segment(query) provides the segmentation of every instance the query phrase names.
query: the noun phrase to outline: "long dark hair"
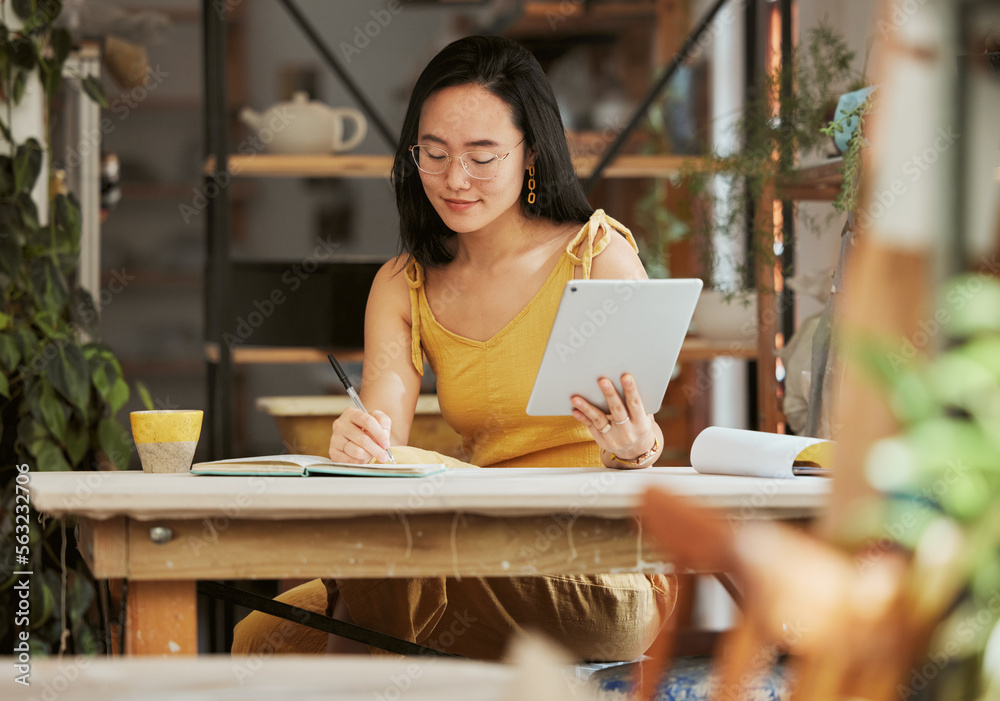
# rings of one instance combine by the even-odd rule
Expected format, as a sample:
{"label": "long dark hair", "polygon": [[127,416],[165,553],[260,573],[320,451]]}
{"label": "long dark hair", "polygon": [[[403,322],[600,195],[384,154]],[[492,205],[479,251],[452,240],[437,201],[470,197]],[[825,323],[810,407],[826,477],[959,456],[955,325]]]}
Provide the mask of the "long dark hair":
{"label": "long dark hair", "polygon": [[426,268],[444,265],[454,258],[445,242],[454,233],[444,223],[427,198],[407,147],[416,143],[422,106],[432,94],[443,88],[469,84],[481,86],[510,105],[514,124],[524,135],[525,152],[535,151],[535,203],[528,204],[527,177],[519,200],[527,215],[545,217],[557,222],[585,222],[593,212],[573,168],[557,104],[550,85],[539,63],[529,51],[513,40],[492,36],[469,36],[451,43],[433,58],[420,75],[411,95],[392,169],[392,177],[400,220],[402,250]]}

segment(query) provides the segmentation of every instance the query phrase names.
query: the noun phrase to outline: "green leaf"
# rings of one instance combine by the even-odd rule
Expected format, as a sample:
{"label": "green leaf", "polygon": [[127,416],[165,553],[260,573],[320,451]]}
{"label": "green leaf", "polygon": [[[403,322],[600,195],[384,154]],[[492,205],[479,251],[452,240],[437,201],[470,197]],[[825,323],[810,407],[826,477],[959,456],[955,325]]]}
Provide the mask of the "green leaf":
{"label": "green leaf", "polygon": [[130,391],[127,383],[121,377],[117,377],[114,382],[108,395],[107,400],[110,406],[112,416],[115,414],[128,402],[130,395]]}
{"label": "green leaf", "polygon": [[[13,234],[20,245],[28,243],[25,236],[26,231],[18,209],[14,203],[9,201],[2,201],[0,204],[0,232],[8,234]],[[13,200],[16,197],[10,194],[9,199]]]}
{"label": "green leaf", "polygon": [[60,446],[54,442],[36,443],[36,450],[32,452],[37,462],[39,471],[70,471],[74,468],[67,462],[66,457]]}
{"label": "green leaf", "polygon": [[94,354],[88,356],[88,363],[90,370],[92,384],[97,390],[100,397],[106,399],[110,392],[112,382],[108,375],[108,365],[104,358],[99,354]]}
{"label": "green leaf", "polygon": [[45,28],[56,20],[62,12],[62,4],[61,0],[37,0],[37,23],[40,28]]}
{"label": "green leaf", "polygon": [[79,655],[91,657],[96,655],[102,652],[101,640],[94,628],[85,621],[81,621],[79,624],[73,627],[73,643],[75,652]]}
{"label": "green leaf", "polygon": [[17,328],[15,334],[15,342],[22,358],[27,361],[35,356],[39,343],[38,337],[28,329],[22,326]]}
{"label": "green leaf", "polygon": [[104,108],[109,108],[109,103],[102,84],[94,76],[85,76],[80,83],[88,96],[99,105]]}
{"label": "green leaf", "polygon": [[0,120],[0,135],[2,135],[7,142],[13,144],[13,138],[9,128],[6,123]]}
{"label": "green leaf", "polygon": [[30,194],[26,191],[22,191],[17,194],[15,202],[18,211],[21,217],[21,220],[25,227],[33,231],[37,231],[40,227],[37,208]]}
{"label": "green leaf", "polygon": [[29,262],[29,285],[38,307],[44,311],[59,313],[67,302],[68,290],[65,278],[51,258],[46,256],[42,258],[35,258]]}
{"label": "green leaf", "polygon": [[95,338],[100,337],[100,314],[89,291],[76,286],[71,292],[71,297],[69,305],[70,320],[90,337]]}
{"label": "green leaf", "polygon": [[41,170],[43,154],[43,150],[37,139],[30,138],[23,144],[18,146],[14,158],[14,169],[15,187],[17,191],[29,191],[33,188]]}
{"label": "green leaf", "polygon": [[71,570],[68,575],[67,580],[68,589],[66,598],[68,611],[67,617],[74,628],[80,625],[94,600],[94,588],[88,577],[75,570]]}
{"label": "green leaf", "polygon": [[[0,196],[13,196],[16,191],[16,185],[13,168],[13,161],[11,157],[7,155],[0,155]],[[4,125],[5,135],[8,141],[12,143],[12,139],[9,135],[6,125]]]}
{"label": "green leaf", "polygon": [[12,0],[12,7],[16,15],[22,20],[26,20],[32,17],[35,13],[37,9],[36,0]]}
{"label": "green leaf", "polygon": [[132,454],[130,435],[116,420],[106,418],[101,420],[98,426],[98,441],[101,449],[116,466],[120,470],[127,469]]}
{"label": "green leaf", "polygon": [[61,316],[61,309],[43,309],[36,310],[33,319],[34,324],[45,338],[49,339],[58,343],[62,343],[66,341],[70,332]]}
{"label": "green leaf", "polygon": [[91,383],[88,365],[81,348],[73,342],[60,344],[50,343],[46,350],[46,358],[55,346],[55,355],[47,365],[45,373],[49,378],[54,388],[74,407],[85,413],[90,397],[90,389]]}
{"label": "green leaf", "polygon": [[59,444],[54,441],[44,426],[29,413],[22,416],[18,424],[17,439],[30,455],[34,457],[36,464],[33,468],[42,471],[67,471],[71,469]]}
{"label": "green leaf", "polygon": [[82,223],[80,205],[72,193],[68,195],[57,195],[54,202],[55,223],[56,227],[73,241],[75,246],[79,246]]}
{"label": "green leaf", "polygon": [[53,30],[50,36],[50,45],[52,49],[55,63],[61,67],[72,49],[72,39],[68,30],[60,27]]}
{"label": "green leaf", "polygon": [[31,620],[31,627],[34,631],[41,627],[49,620],[56,608],[56,597],[55,593],[58,589],[58,579],[53,570],[44,570],[41,576],[32,577],[31,586],[32,605],[30,614]]}
{"label": "green leaf", "polygon": [[90,435],[89,428],[82,425],[74,418],[71,419],[67,427],[66,437],[64,443],[65,450],[71,465],[78,466],[84,459],[90,446]]}
{"label": "green leaf", "polygon": [[37,56],[35,44],[32,40],[24,36],[15,35],[8,43],[8,47],[12,64],[27,71],[31,71],[35,68],[37,61]]}
{"label": "green leaf", "polygon": [[121,367],[111,350],[105,346],[94,345],[86,351],[90,351],[93,347],[93,353],[88,353],[88,361],[90,365],[90,373],[91,381],[100,395],[109,405],[112,417],[128,402],[129,396],[128,384],[123,380]]}
{"label": "green leaf", "polygon": [[0,367],[5,373],[14,371],[21,359],[21,353],[14,336],[12,333],[4,333],[0,335]]}
{"label": "green leaf", "polygon": [[140,382],[136,382],[136,387],[141,402],[145,410],[153,410],[155,407],[150,392],[144,383]]}
{"label": "green leaf", "polygon": [[15,234],[9,230],[0,230],[0,288],[6,288],[16,280],[22,263],[22,247]]}
{"label": "green leaf", "polygon": [[47,97],[51,101],[56,98],[56,93],[61,83],[61,68],[53,61],[49,60],[44,57],[39,57],[39,77]]}
{"label": "green leaf", "polygon": [[29,380],[26,394],[30,409],[35,419],[41,421],[51,434],[60,444],[65,441],[67,422],[67,418],[63,403],[58,399],[51,385],[43,376],[39,375]]}
{"label": "green leaf", "polygon": [[27,73],[25,70],[17,70],[14,76],[12,90],[11,89],[13,104],[18,105],[22,100],[26,89]]}
{"label": "green leaf", "polygon": [[[10,400],[11,396],[10,393],[9,382],[6,375],[0,375],[0,395]],[[0,438],[2,438],[2,434],[0,434]]]}

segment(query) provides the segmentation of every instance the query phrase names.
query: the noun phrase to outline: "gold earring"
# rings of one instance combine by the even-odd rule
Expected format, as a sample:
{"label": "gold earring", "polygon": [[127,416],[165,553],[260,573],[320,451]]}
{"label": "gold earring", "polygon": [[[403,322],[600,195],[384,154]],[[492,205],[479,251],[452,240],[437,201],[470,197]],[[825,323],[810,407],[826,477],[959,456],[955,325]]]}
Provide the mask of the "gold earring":
{"label": "gold earring", "polygon": [[536,198],[535,191],[535,185],[536,185],[534,177],[535,173],[535,169],[532,164],[528,169],[529,180],[528,181],[528,196],[527,200],[528,204],[534,204]]}

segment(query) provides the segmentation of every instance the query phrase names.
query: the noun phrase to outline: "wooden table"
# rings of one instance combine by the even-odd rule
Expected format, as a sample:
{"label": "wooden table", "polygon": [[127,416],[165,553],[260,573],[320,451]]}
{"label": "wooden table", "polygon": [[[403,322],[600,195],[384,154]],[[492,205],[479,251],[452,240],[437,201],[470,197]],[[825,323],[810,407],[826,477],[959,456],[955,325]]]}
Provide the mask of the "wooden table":
{"label": "wooden table", "polygon": [[31,473],[32,500],[37,510],[51,516],[79,516],[79,546],[95,577],[128,580],[127,654],[196,654],[196,580],[339,577],[506,576],[565,573],[670,572],[670,563],[644,540],[631,514],[644,489],[655,484],[725,511],[735,522],[751,519],[796,519],[814,516],[827,498],[831,481],[819,477],[783,480],[701,475],[688,468],[652,468],[636,471],[578,468],[468,468],[423,478],[281,477],[197,477],[187,474],[150,475],[141,472]]}
{"label": "wooden table", "polygon": [[[0,657],[7,674],[0,684],[0,695],[7,701],[54,699],[61,701],[129,701],[152,698],[162,701],[218,701],[223,699],[245,701],[330,701],[399,701],[507,701],[516,698],[523,669],[505,664],[466,660],[412,658],[396,659],[350,656],[297,657],[287,656],[233,658],[226,656],[160,659],[142,658],[106,659],[68,656],[33,660],[29,687],[13,682],[13,657]],[[558,667],[546,671],[559,683]]]}

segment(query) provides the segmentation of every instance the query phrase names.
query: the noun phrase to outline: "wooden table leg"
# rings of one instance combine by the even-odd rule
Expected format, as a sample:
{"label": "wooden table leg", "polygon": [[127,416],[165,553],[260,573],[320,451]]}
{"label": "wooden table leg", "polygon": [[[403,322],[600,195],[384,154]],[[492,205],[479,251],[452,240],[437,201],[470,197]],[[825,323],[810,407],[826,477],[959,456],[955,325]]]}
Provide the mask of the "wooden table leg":
{"label": "wooden table leg", "polygon": [[197,605],[196,582],[192,580],[172,581],[129,581],[127,596],[126,632],[125,651],[127,655],[151,655],[164,656],[197,654]]}

